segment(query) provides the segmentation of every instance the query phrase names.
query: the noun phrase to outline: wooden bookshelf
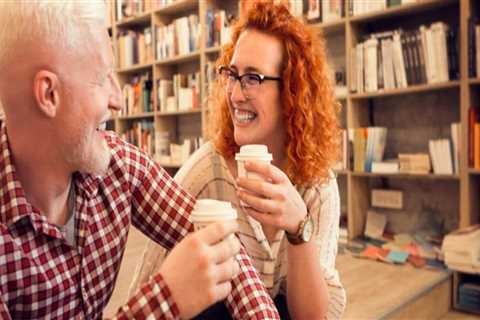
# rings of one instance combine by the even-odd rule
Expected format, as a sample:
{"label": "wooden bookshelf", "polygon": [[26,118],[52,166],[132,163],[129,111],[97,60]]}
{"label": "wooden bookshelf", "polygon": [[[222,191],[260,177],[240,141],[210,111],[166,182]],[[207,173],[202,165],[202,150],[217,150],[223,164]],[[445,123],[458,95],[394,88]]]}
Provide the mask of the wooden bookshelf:
{"label": "wooden bookshelf", "polygon": [[194,114],[199,114],[203,111],[200,109],[193,109],[189,110],[184,110],[172,112],[157,112],[156,115],[162,117],[168,117],[181,115]]}
{"label": "wooden bookshelf", "polygon": [[460,89],[460,81],[449,81],[449,82],[434,84],[427,84],[411,85],[406,88],[402,88],[389,90],[380,90],[375,92],[363,93],[355,93],[350,95],[351,99],[367,99],[383,97],[399,95],[403,95],[410,94],[426,92],[452,89]]}
{"label": "wooden bookshelf", "polygon": [[136,16],[123,19],[120,21],[116,22],[116,27],[119,28],[128,28],[146,25],[150,25],[151,14],[150,12],[146,12]]}
{"label": "wooden bookshelf", "polygon": [[[460,141],[460,172],[456,175],[441,175],[387,174],[363,173],[346,170],[336,171],[337,177],[342,180],[340,191],[346,203],[348,219],[348,232],[350,239],[363,234],[366,220],[366,213],[370,206],[370,193],[372,181],[380,180],[392,185],[405,185],[425,184],[432,188],[432,195],[438,185],[453,194],[440,194],[438,199],[453,197],[454,207],[453,211],[458,221],[458,227],[463,227],[480,222],[480,170],[468,168],[467,150],[468,144],[466,131],[468,122],[468,108],[472,105],[479,105],[480,96],[476,92],[480,83],[480,78],[471,79],[468,75],[468,56],[467,21],[471,13],[478,11],[479,7],[475,0],[419,0],[418,2],[394,7],[381,11],[352,16],[346,11],[346,16],[338,20],[326,23],[310,24],[327,38],[327,47],[332,46],[343,47],[343,57],[335,51],[334,58],[340,61],[346,72],[347,85],[350,89],[351,59],[355,45],[370,33],[401,28],[409,29],[438,20],[459,26],[459,53],[460,79],[441,83],[412,85],[406,88],[359,93],[348,92],[346,96],[341,98],[344,110],[340,120],[343,127],[348,129],[376,125],[377,114],[371,112],[381,109],[381,104],[387,101],[389,110],[396,110],[400,113],[404,106],[402,101],[419,102],[418,112],[412,112],[410,118],[423,118],[432,128],[447,117],[452,122],[460,122],[463,130]],[[207,48],[205,39],[206,21],[205,16],[208,8],[240,8],[237,0],[214,1],[190,0],[180,0],[172,4],[141,15],[136,17],[113,23],[112,30],[115,48],[118,30],[146,26],[164,25],[176,18],[193,13],[198,14],[200,25],[201,41],[199,50],[185,55],[167,59],[157,60],[151,63],[129,67],[118,70],[120,77],[125,79],[142,72],[150,72],[154,80],[167,79],[175,72],[191,71],[194,67],[200,70],[200,101],[206,101],[207,94],[203,72],[208,62],[213,62],[221,51],[219,46]],[[168,131],[176,135],[176,143],[182,136],[182,129],[205,137],[207,108],[201,104],[199,109],[190,111],[162,112],[156,111],[143,115],[135,115],[115,118],[115,129],[119,134],[126,127],[126,123],[144,118],[153,119],[155,131]],[[450,106],[439,107],[437,112],[425,115],[422,103],[426,97],[441,102],[445,100],[452,102]],[[181,167],[179,163],[160,163],[172,172]],[[417,138],[413,130],[407,133],[409,141]],[[154,110],[158,110],[158,101],[154,99]],[[395,114],[390,118],[391,123],[397,121]],[[153,96],[157,97],[157,89],[153,90]],[[421,151],[428,153],[428,145]],[[348,3],[355,0],[346,0],[348,9]],[[389,122],[384,125],[389,129]]]}
{"label": "wooden bookshelf", "polygon": [[409,179],[415,179],[420,180],[418,179],[431,180],[458,180],[460,179],[459,175],[454,175],[428,174],[420,174],[398,173],[393,173],[389,174],[385,173],[358,172],[357,172],[352,171],[351,174],[354,177],[380,178],[386,178]]}
{"label": "wooden bookshelf", "polygon": [[122,115],[117,117],[118,120],[132,120],[149,118],[153,118],[155,113],[153,112],[147,112],[145,113],[134,114],[128,115]]}
{"label": "wooden bookshelf", "polygon": [[131,76],[132,75],[144,72],[151,70],[152,66],[152,63],[147,63],[143,64],[136,64],[132,66],[117,69],[117,73],[121,75]]}
{"label": "wooden bookshelf", "polygon": [[156,66],[161,66],[174,65],[187,62],[195,61],[199,59],[200,57],[200,51],[196,51],[188,54],[177,56],[171,58],[159,60],[158,59],[155,63]]}

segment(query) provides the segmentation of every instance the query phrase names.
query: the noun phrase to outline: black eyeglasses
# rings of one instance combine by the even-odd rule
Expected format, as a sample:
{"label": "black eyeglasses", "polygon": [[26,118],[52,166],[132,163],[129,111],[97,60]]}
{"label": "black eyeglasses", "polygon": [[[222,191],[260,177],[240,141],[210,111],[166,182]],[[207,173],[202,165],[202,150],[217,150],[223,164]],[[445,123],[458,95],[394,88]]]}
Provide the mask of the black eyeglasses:
{"label": "black eyeglasses", "polygon": [[276,81],[282,81],[281,77],[274,77],[256,73],[247,73],[240,75],[236,72],[227,66],[220,66],[218,69],[218,73],[220,77],[224,82],[228,91],[232,90],[234,85],[237,80],[240,82],[242,90],[246,94],[250,94],[254,92],[263,82],[267,80]]}

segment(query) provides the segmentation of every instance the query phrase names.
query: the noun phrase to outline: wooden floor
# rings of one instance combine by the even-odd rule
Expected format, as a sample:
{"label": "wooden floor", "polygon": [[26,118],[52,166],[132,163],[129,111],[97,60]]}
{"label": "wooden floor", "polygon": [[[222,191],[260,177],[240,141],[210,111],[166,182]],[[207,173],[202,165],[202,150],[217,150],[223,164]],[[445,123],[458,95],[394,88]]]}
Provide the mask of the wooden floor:
{"label": "wooden floor", "polygon": [[[354,258],[348,255],[338,255],[337,260],[337,266],[342,282],[347,290],[347,307],[343,319],[380,319],[387,316],[397,309],[399,305],[403,305],[416,297],[418,293],[426,290],[445,278],[446,274],[441,272],[423,269],[418,269],[408,266],[398,266]],[[132,227],[126,250],[114,293],[104,313],[104,317],[110,317],[127,299],[128,289],[134,273],[136,265],[140,259],[146,239],[138,230]],[[450,312],[441,318],[441,320],[480,320],[480,317],[458,312]]]}

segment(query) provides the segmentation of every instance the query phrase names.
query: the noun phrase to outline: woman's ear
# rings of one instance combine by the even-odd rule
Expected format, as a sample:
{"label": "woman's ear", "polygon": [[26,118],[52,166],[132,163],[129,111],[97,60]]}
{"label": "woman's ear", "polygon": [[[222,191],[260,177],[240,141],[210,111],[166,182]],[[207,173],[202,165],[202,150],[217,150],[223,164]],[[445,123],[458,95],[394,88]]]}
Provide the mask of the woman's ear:
{"label": "woman's ear", "polygon": [[59,82],[57,75],[55,73],[45,70],[41,70],[35,74],[33,88],[35,99],[38,107],[42,113],[51,118],[55,117],[60,105]]}

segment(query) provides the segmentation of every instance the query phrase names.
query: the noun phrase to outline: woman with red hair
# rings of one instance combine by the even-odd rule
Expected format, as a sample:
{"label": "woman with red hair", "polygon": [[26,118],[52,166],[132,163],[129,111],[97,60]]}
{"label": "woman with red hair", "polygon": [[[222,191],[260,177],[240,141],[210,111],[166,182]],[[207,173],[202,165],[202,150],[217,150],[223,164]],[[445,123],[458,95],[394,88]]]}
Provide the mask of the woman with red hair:
{"label": "woman with red hair", "polygon": [[[269,2],[255,2],[232,28],[232,42],[225,46],[218,61],[218,76],[212,96],[215,108],[211,116],[212,140],[195,153],[179,171],[175,179],[196,198],[211,198],[231,202],[239,214],[240,231],[238,235],[284,318],[307,319],[339,319],[343,312],[346,298],[335,267],[340,212],[338,188],[331,168],[337,158],[339,145],[338,107],[329,78],[323,39],[290,14],[286,6]],[[273,156],[272,165],[252,161],[246,163],[246,170],[255,172],[264,177],[265,181],[238,178],[235,157],[240,147],[249,144],[265,144]],[[158,266],[159,249],[151,242],[147,248],[137,281],[145,282]]]}

